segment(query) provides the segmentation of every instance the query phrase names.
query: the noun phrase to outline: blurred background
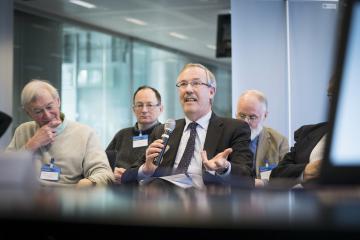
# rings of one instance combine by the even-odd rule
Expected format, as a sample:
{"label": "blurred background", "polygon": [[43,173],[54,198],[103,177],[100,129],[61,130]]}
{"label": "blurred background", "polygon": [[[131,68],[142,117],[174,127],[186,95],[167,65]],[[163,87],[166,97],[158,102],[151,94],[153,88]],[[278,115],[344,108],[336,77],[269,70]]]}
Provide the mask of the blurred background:
{"label": "blurred background", "polygon": [[141,85],[146,84],[157,88],[161,93],[165,110],[160,119],[163,123],[168,118],[179,118],[183,116],[179,103],[175,83],[178,73],[186,63],[195,62],[204,64],[215,74],[218,84],[213,110],[219,115],[234,117],[237,99],[241,92],[247,89],[259,89],[268,96],[270,113],[267,124],[288,137],[291,145],[293,131],[301,125],[327,120],[327,108],[326,87],[331,74],[338,17],[341,7],[339,1],[279,0],[266,1],[206,0],[90,0],[86,1],[68,0],[3,0],[0,4],[0,45],[2,53],[0,57],[1,84],[0,93],[0,109],[13,116],[13,124],[0,141],[0,148],[5,147],[10,140],[14,129],[28,118],[20,106],[20,95],[22,87],[33,78],[49,80],[61,92],[62,110],[68,118],[87,124],[97,130],[104,148],[119,129],[133,125],[136,120],[131,110],[133,92]]}

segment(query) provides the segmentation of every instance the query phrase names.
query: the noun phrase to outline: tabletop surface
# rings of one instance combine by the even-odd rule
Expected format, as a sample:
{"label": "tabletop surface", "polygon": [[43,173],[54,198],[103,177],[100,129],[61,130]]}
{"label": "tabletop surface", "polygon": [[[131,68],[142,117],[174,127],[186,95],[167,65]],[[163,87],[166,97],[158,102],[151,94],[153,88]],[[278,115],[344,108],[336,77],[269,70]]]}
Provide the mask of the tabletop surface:
{"label": "tabletop surface", "polygon": [[0,220],[3,225],[22,224],[28,226],[28,223],[36,222],[58,224],[76,223],[98,227],[115,226],[121,229],[128,227],[177,228],[197,230],[216,229],[236,231],[262,230],[281,231],[327,231],[356,234],[360,233],[360,187],[336,188],[322,188],[309,190],[299,189],[295,190],[263,189],[244,189],[225,187],[209,187],[203,190],[172,188],[174,189],[147,186],[130,188],[122,186],[83,189],[69,188],[14,188],[1,186],[0,191]]}

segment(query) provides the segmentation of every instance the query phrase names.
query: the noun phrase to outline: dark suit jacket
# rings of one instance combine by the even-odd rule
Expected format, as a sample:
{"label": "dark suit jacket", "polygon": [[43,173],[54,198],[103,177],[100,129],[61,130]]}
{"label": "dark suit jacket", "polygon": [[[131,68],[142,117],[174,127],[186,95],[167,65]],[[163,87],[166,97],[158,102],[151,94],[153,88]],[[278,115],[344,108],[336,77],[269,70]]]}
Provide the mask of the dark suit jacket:
{"label": "dark suit jacket", "polygon": [[8,115],[5,113],[0,111],[0,137],[5,133],[8,127],[11,123],[12,122],[12,118]]}
{"label": "dark suit jacket", "polygon": [[[243,121],[227,118],[218,117],[213,113],[210,119],[205,141],[204,148],[207,153],[208,159],[210,159],[227,148],[231,147],[234,151],[229,155],[228,159],[231,163],[231,171],[230,175],[236,178],[237,176],[252,177],[252,154],[249,148],[250,136],[250,129],[247,123]],[[169,139],[168,145],[170,148],[164,155],[161,163],[153,175],[160,176],[170,175],[173,168],[180,141],[185,125],[185,119],[176,120],[176,126]],[[132,183],[137,182],[138,169],[145,161],[145,155],[137,165],[125,171],[122,177],[122,183]],[[160,138],[163,133],[164,126],[160,124],[152,133],[150,137],[152,142],[153,141]],[[203,172],[203,176],[210,175]],[[206,184],[205,178],[204,183]]]}
{"label": "dark suit jacket", "polygon": [[309,161],[310,155],[313,149],[320,140],[327,132],[328,128],[327,123],[320,123],[313,125],[306,125],[296,130],[294,135],[295,145],[291,148],[290,152],[285,155],[283,160],[279,163],[277,167],[272,170],[270,178],[270,181],[276,178],[291,178],[295,179],[299,177],[304,170],[306,165]]}

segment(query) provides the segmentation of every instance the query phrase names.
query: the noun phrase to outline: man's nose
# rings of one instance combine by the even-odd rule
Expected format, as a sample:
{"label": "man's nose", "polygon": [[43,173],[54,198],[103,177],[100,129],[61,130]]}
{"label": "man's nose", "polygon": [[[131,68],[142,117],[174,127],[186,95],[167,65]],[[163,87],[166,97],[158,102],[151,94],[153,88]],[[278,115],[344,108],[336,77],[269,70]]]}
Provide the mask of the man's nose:
{"label": "man's nose", "polygon": [[48,118],[52,117],[51,116],[51,114],[49,110],[45,109],[43,111],[43,117]]}
{"label": "man's nose", "polygon": [[142,112],[147,112],[149,109],[150,108],[146,105],[143,105],[142,110]]}
{"label": "man's nose", "polygon": [[192,92],[194,88],[190,83],[188,83],[185,88],[186,91],[188,92]]}

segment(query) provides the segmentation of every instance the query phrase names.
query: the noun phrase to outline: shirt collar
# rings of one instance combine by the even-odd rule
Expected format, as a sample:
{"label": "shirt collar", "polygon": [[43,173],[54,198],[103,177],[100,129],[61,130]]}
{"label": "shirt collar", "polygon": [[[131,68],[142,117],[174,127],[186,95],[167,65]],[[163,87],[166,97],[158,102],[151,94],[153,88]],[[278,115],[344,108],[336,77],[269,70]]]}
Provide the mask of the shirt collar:
{"label": "shirt collar", "polygon": [[[212,113],[212,111],[209,111],[207,114],[197,120],[196,123],[202,128],[206,130],[208,127],[209,123]],[[185,116],[185,120],[186,124],[185,123],[184,131],[187,130],[188,126],[192,121]]]}
{"label": "shirt collar", "polygon": [[254,138],[254,139],[250,141],[250,144],[254,144],[257,145],[257,142],[258,144],[260,134],[258,135]]}
{"label": "shirt collar", "polygon": [[150,128],[143,130],[140,131],[138,127],[138,123],[136,122],[134,126],[133,131],[134,135],[150,135],[153,129],[159,125],[160,125],[160,122],[157,120]]}
{"label": "shirt collar", "polygon": [[60,117],[62,121],[62,123],[58,126],[55,128],[56,132],[57,136],[58,135],[63,132],[66,127],[68,123],[68,121],[66,117],[65,119],[65,114],[63,113],[61,113]]}

